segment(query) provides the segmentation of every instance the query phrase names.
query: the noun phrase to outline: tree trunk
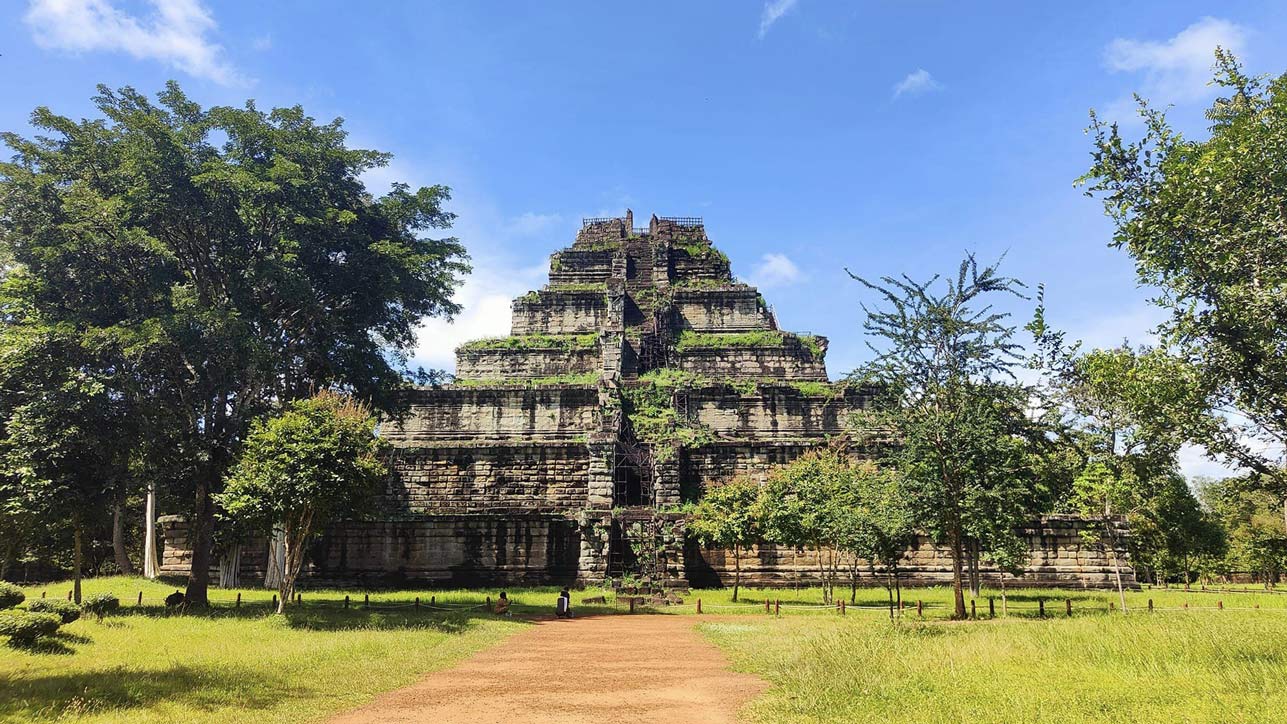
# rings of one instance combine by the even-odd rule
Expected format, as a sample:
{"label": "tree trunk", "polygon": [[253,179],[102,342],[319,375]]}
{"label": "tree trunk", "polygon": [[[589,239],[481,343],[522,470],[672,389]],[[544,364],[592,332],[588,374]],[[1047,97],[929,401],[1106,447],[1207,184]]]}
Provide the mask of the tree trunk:
{"label": "tree trunk", "polygon": [[735,572],[735,582],[732,600],[734,603],[738,602],[738,595],[739,597],[741,571],[740,566],[740,544],[734,544]]}
{"label": "tree trunk", "polygon": [[968,546],[968,566],[970,594],[971,598],[979,598],[981,591],[981,583],[979,555],[979,545],[977,541],[971,541]]}
{"label": "tree trunk", "polygon": [[149,482],[147,486],[147,492],[145,510],[144,537],[143,568],[144,576],[149,579],[155,579],[159,574],[159,567],[156,534],[156,492],[154,482]]}
{"label": "tree trunk", "polygon": [[73,535],[74,539],[73,548],[73,564],[74,570],[73,593],[73,599],[76,604],[80,604],[82,600],[82,568],[83,564],[82,547],[82,530],[80,521],[78,519],[73,522]]}
{"label": "tree trunk", "polygon": [[859,561],[858,556],[854,553],[851,568],[851,604],[856,604],[856,593],[858,578]]}
{"label": "tree trunk", "polygon": [[1002,611],[1003,617],[1008,617],[1008,606],[1007,601],[1005,580],[1006,574],[1003,569],[1000,574],[1000,590],[1002,601]]}
{"label": "tree trunk", "polygon": [[208,604],[208,592],[213,542],[214,509],[212,496],[213,488],[213,470],[206,470],[196,484],[194,513],[189,535],[192,548],[191,565],[185,597],[186,605],[193,608],[205,608]]}
{"label": "tree trunk", "polygon": [[900,617],[902,612],[901,593],[901,584],[899,571],[896,560],[892,565],[893,576],[895,591],[895,601]]}
{"label": "tree trunk", "polygon": [[1109,545],[1116,585],[1119,595],[1119,599],[1123,615],[1127,613],[1127,605],[1121,575],[1116,540],[1115,530],[1106,517],[1105,527],[1108,531]]}
{"label": "tree trunk", "polygon": [[267,562],[264,583],[265,588],[273,589],[279,587],[285,566],[285,553],[284,538],[280,527],[274,527],[272,537],[268,542]]}
{"label": "tree trunk", "polygon": [[124,575],[133,575],[134,571],[128,553],[125,542],[123,506],[119,500],[113,503],[113,514],[112,537],[114,556],[116,565],[120,573]]}
{"label": "tree trunk", "polygon": [[963,564],[962,559],[963,555],[962,542],[959,528],[954,526],[949,535],[949,541],[953,572],[953,582],[954,612],[952,618],[956,620],[963,620],[967,617],[963,587]]}
{"label": "tree trunk", "polygon": [[819,544],[816,549],[818,562],[820,571],[823,600],[824,604],[829,603],[830,599],[828,595],[827,582],[827,569],[822,546]]}
{"label": "tree trunk", "polygon": [[241,544],[234,544],[221,556],[219,568],[219,588],[232,589],[240,587],[241,549]]}

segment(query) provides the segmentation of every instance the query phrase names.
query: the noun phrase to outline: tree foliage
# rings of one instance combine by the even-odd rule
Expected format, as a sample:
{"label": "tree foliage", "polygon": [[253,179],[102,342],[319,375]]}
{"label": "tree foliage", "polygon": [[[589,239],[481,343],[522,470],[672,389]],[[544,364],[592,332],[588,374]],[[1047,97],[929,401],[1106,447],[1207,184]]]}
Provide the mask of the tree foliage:
{"label": "tree foliage", "polygon": [[1115,228],[1112,245],[1127,251],[1135,261],[1140,281],[1158,290],[1157,302],[1171,314],[1162,327],[1165,343],[1197,369],[1205,406],[1218,412],[1192,421],[1189,435],[1215,455],[1229,457],[1256,474],[1261,485],[1278,497],[1283,513],[1287,517],[1287,478],[1281,454],[1287,441],[1287,247],[1287,173],[1287,74],[1274,79],[1248,77],[1231,54],[1217,49],[1214,82],[1224,93],[1207,111],[1210,135],[1202,140],[1187,139],[1170,125],[1164,112],[1139,101],[1145,128],[1142,139],[1127,141],[1116,124],[1107,124],[1092,114],[1093,164],[1081,180],[1090,195],[1100,198]]}
{"label": "tree foliage", "polygon": [[977,562],[988,550],[1008,548],[1033,496],[1033,460],[1029,452],[1040,432],[1027,415],[1028,389],[1014,381],[1013,369],[1020,363],[1020,346],[1013,340],[1015,328],[1007,324],[1008,314],[994,310],[989,300],[997,295],[1023,298],[1022,283],[1000,275],[996,265],[980,268],[972,256],[966,256],[954,277],[917,282],[908,277],[883,277],[878,284],[850,274],[882,299],[882,308],[863,307],[875,360],[854,374],[882,391],[875,407],[862,415],[861,428],[868,444],[882,447],[884,462],[899,473],[917,526],[948,545],[952,557],[955,617],[966,617],[963,588],[967,560]]}
{"label": "tree foliage", "polygon": [[389,474],[387,443],[373,434],[376,422],[370,410],[348,397],[331,392],[322,392],[308,399],[293,402],[283,413],[255,424],[247,439],[242,455],[228,477],[226,490],[216,497],[227,518],[265,534],[280,530],[285,546],[286,562],[279,586],[279,612],[283,611],[293,597],[295,580],[303,565],[307,540],[329,522],[358,514],[368,506],[379,485]]}
{"label": "tree foliage", "polygon": [[172,82],[153,101],[131,88],[100,88],[93,104],[102,117],[77,121],[38,107],[30,119],[38,134],[30,139],[10,132],[0,136],[15,156],[0,166],[0,246],[12,261],[3,278],[3,314],[6,325],[55,328],[87,338],[108,337],[119,354],[109,364],[128,373],[141,411],[185,462],[185,485],[192,490],[193,560],[187,600],[195,606],[206,601],[213,515],[211,500],[253,419],[317,389],[344,388],[384,409],[394,406],[417,326],[424,317],[456,313],[452,293],[467,269],[463,247],[453,238],[428,238],[423,234],[450,226],[454,216],[443,208],[450,191],[441,185],[413,190],[399,183],[378,199],[365,189],[360,175],[389,161],[388,153],[349,148],[341,120],[318,124],[298,106],[263,112],[250,101],[243,107],[202,108]]}
{"label": "tree foliage", "polygon": [[718,545],[733,550],[735,570],[733,601],[737,602],[741,581],[741,555],[744,550],[758,541],[760,536],[756,505],[760,495],[760,486],[756,480],[746,477],[737,477],[721,485],[711,488],[690,511],[687,527],[688,532],[705,545]]}

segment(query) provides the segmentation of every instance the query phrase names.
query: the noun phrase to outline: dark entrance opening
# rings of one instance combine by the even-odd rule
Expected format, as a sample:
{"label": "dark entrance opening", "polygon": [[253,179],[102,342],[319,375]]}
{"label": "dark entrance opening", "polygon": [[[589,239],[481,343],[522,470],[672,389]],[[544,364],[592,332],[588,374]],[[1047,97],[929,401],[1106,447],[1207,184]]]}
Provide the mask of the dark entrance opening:
{"label": "dark entrance opening", "polygon": [[652,504],[651,484],[646,475],[647,471],[639,459],[640,455],[632,455],[620,446],[617,447],[614,471],[614,486],[613,503],[614,507],[625,507],[644,506]]}
{"label": "dark entrance opening", "polygon": [[640,563],[637,555],[625,531],[622,521],[614,520],[611,525],[609,537],[609,550],[608,575],[617,577],[629,574],[640,574]]}

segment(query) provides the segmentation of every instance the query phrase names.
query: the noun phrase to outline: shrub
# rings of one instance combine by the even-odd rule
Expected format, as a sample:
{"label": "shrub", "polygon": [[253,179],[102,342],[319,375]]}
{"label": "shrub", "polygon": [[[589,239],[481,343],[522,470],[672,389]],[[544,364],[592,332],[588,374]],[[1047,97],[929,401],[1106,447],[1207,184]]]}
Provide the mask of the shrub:
{"label": "shrub", "polygon": [[0,609],[5,609],[12,608],[22,603],[25,599],[25,595],[20,588],[10,583],[4,582],[0,582]]}
{"label": "shrub", "polygon": [[106,615],[117,611],[120,607],[120,599],[113,594],[105,592],[90,597],[83,602],[82,607],[83,610],[94,615],[100,620]]}
{"label": "shrub", "polygon": [[59,616],[63,624],[69,624],[80,618],[81,608],[72,602],[59,599],[37,599],[28,604],[27,608],[29,612],[54,614]]}
{"label": "shrub", "polygon": [[39,638],[49,636],[55,633],[62,623],[58,615],[50,613],[35,613],[19,611],[11,611],[0,615],[0,634],[8,637],[11,643],[20,644],[30,644]]}

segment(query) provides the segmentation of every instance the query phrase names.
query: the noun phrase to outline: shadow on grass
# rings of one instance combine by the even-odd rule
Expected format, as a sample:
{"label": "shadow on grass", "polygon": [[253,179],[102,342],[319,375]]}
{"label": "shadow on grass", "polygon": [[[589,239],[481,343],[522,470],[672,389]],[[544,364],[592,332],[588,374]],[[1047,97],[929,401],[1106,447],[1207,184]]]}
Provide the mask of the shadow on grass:
{"label": "shadow on grass", "polygon": [[18,676],[9,678],[4,685],[5,696],[0,696],[0,718],[27,721],[48,720],[121,710],[121,721],[128,721],[128,709],[147,707],[161,700],[177,703],[195,710],[213,709],[234,700],[249,710],[264,708],[289,693],[282,679],[266,678],[262,671],[240,674],[229,671],[202,667],[177,666],[164,670],[140,672],[119,667],[105,670],[79,673]]}
{"label": "shadow on grass", "polygon": [[[481,621],[502,619],[495,615],[482,610],[444,611],[410,606],[392,607],[344,607],[333,603],[303,603],[288,607],[283,615],[286,624],[293,629],[330,632],[355,630],[388,631],[426,629],[448,634],[461,634],[476,626]],[[278,616],[270,605],[253,604],[239,607],[217,607],[186,609],[146,606],[125,608],[103,621],[103,625],[110,626],[114,620],[135,619],[198,618],[212,620],[255,620]],[[516,610],[517,615],[503,619],[518,622],[528,622],[530,617]]]}

